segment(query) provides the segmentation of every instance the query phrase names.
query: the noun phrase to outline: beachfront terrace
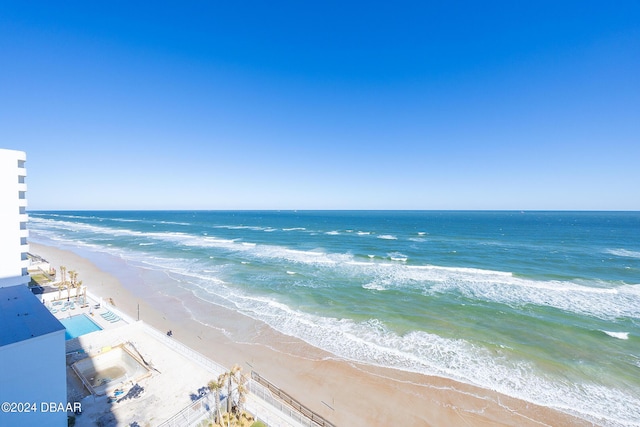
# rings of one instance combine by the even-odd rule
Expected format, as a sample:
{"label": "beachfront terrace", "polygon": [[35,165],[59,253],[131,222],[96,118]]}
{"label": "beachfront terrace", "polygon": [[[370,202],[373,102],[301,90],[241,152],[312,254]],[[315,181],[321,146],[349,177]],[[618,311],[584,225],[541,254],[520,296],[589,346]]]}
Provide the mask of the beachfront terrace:
{"label": "beachfront terrace", "polygon": [[[208,393],[207,382],[228,370],[201,354],[141,321],[134,320],[113,306],[87,292],[86,301],[83,297],[55,300],[56,292],[45,295],[43,300],[57,318],[63,321],[84,316],[101,329],[71,337],[66,341],[68,402],[81,402],[82,412],[75,415],[76,426],[115,425],[133,425],[191,426],[212,418],[214,393]],[[248,412],[267,425],[301,427],[332,426],[316,415],[309,416],[295,400],[285,401],[273,390],[250,378],[247,387],[250,391],[245,407]],[[144,367],[137,371],[136,363]],[[112,377],[104,375],[107,370]]]}

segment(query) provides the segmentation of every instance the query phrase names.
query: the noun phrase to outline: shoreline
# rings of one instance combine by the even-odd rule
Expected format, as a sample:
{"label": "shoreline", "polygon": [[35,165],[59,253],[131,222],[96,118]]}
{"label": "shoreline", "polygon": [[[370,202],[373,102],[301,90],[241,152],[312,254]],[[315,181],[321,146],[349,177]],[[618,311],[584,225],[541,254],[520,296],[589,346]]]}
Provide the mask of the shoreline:
{"label": "shoreline", "polygon": [[[165,275],[128,265],[124,260],[104,254],[92,254],[83,250],[64,249],[44,244],[30,243],[31,251],[47,259],[56,270],[61,265],[78,272],[80,278],[91,292],[105,299],[112,298],[116,307],[135,319],[139,317],[160,331],[172,330],[174,338],[222,365],[229,367],[237,363],[247,372],[253,370],[323,417],[339,426],[378,425],[402,425],[539,426],[591,426],[595,424],[551,408],[540,406],[486,389],[443,378],[364,364],[339,358],[296,338],[279,333],[265,324],[226,308],[200,300],[185,292],[184,298],[191,304],[187,308],[180,298],[160,295],[158,289],[172,284],[172,279]],[[206,325],[192,318],[191,310],[208,314]]]}

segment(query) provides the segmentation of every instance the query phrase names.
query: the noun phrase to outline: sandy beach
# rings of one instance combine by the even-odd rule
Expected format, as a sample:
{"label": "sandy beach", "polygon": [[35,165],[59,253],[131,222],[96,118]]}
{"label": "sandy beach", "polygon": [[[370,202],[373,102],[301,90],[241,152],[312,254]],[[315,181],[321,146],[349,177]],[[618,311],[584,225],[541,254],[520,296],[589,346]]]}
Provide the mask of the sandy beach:
{"label": "sandy beach", "polygon": [[[314,411],[339,426],[585,426],[593,424],[552,409],[535,405],[485,389],[445,379],[392,369],[370,366],[341,359],[297,339],[280,333],[259,322],[222,307],[199,301],[189,294],[189,309],[175,297],[164,297],[161,292],[149,293],[150,282],[156,290],[171,285],[172,278],[156,275],[128,265],[122,260],[101,255],[99,266],[88,256],[55,247],[31,243],[31,252],[47,259],[56,270],[62,265],[79,273],[79,277],[92,293],[106,299],[111,298],[115,306],[134,318],[138,317],[161,331],[173,331],[173,337],[224,366],[241,365],[245,371],[255,371]],[[212,322],[206,325],[194,320],[190,314],[192,310],[207,311]]]}

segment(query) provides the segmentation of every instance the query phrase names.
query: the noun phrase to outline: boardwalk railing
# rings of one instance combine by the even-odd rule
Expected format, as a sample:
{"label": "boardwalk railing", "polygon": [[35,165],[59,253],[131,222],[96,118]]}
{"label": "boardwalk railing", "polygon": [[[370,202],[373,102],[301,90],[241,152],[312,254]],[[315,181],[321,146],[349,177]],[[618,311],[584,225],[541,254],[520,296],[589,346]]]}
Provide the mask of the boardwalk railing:
{"label": "boardwalk railing", "polygon": [[[286,412],[286,408],[274,402],[275,397],[290,407],[294,412],[290,412],[288,415],[295,419],[295,413],[302,415],[307,419],[307,423],[302,419],[298,419],[301,424],[313,427],[319,426],[322,427],[336,427],[331,423],[318,414],[313,411],[302,404],[285,392],[261,376],[256,372],[252,370],[251,377],[252,381],[249,385],[250,391],[269,403],[273,406],[278,407],[281,411]],[[271,399],[259,390],[255,385],[260,385],[270,392]]]}

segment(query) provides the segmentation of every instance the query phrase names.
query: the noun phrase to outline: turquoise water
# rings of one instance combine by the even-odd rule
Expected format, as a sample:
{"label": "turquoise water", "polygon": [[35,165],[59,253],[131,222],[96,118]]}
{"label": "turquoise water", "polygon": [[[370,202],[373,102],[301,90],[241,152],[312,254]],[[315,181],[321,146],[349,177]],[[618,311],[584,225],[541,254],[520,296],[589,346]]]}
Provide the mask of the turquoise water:
{"label": "turquoise water", "polygon": [[163,272],[176,280],[173,288],[157,288],[158,293],[184,295],[184,291],[202,300],[228,307],[345,358],[412,371],[439,375],[497,390],[503,393],[579,415],[603,425],[640,425],[640,212],[390,212],[372,211],[324,212],[125,212],[30,212],[31,241],[119,256],[131,265]]}
{"label": "turquoise water", "polygon": [[103,329],[85,315],[81,314],[67,318],[59,319],[66,329],[65,334],[65,340],[69,340],[96,331],[102,330]]}

